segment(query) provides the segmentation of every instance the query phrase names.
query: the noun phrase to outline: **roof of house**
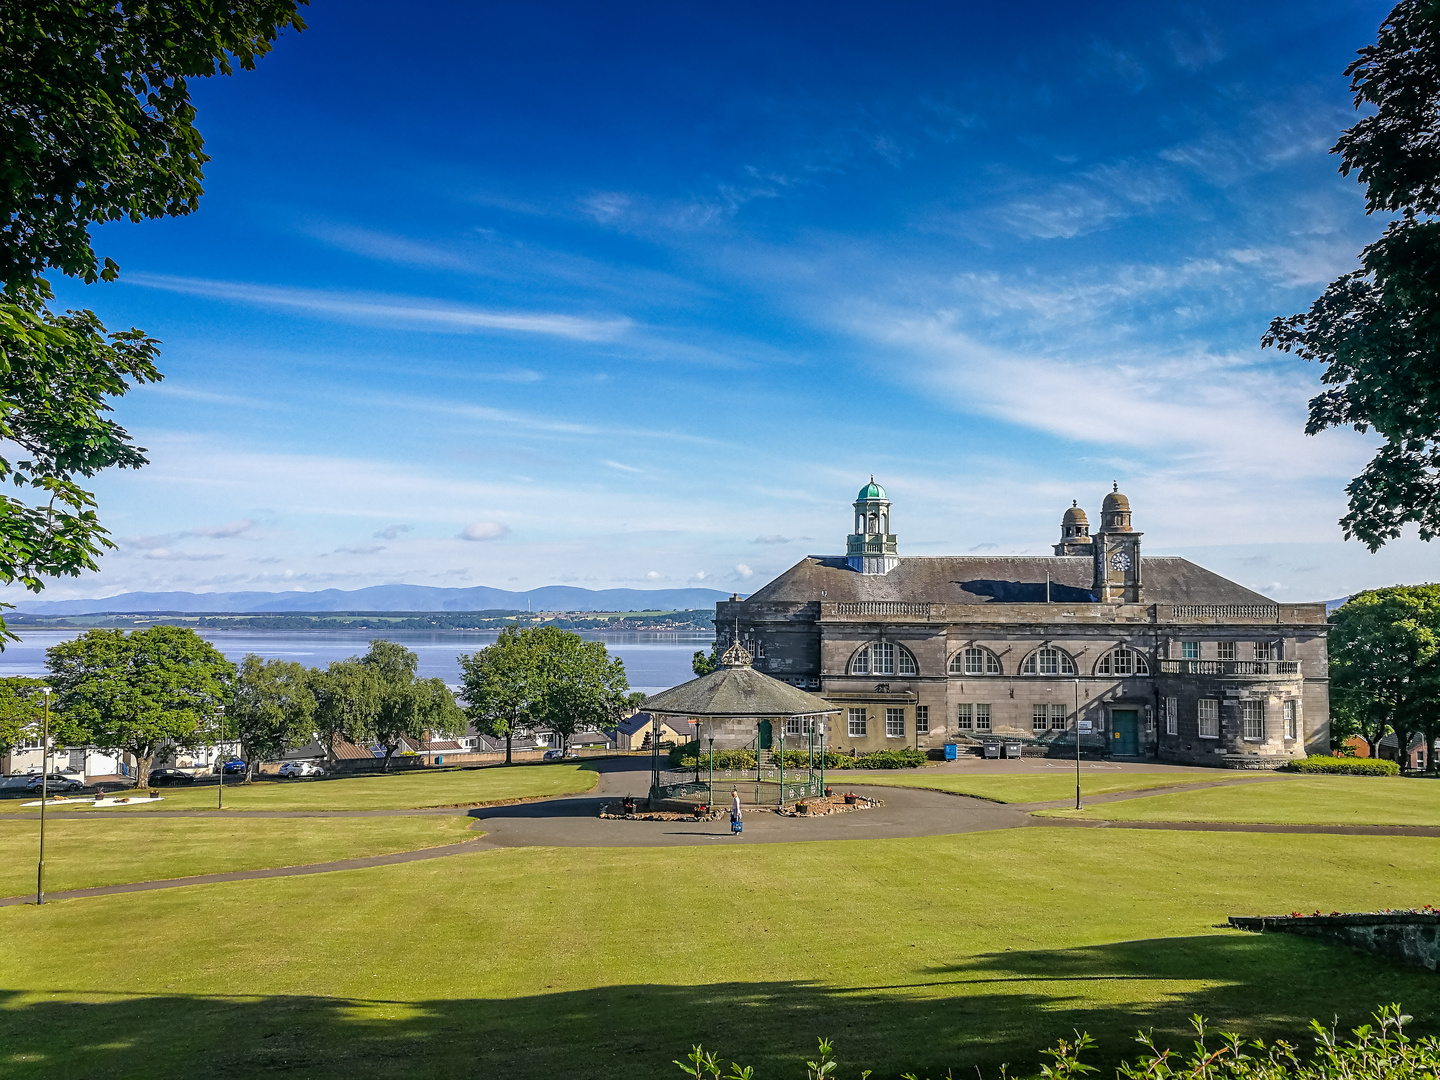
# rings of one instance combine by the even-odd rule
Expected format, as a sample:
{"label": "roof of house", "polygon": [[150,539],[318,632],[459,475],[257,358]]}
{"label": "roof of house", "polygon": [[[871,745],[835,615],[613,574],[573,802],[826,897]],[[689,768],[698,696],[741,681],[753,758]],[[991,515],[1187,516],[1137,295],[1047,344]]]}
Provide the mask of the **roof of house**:
{"label": "roof of house", "polygon": [[[1046,603],[1047,573],[1050,581],[1049,600],[1063,603],[1092,603],[1093,565],[1089,558],[1070,556],[957,556],[905,557],[887,574],[861,574],[850,569],[844,556],[808,556],[749,597],[746,602],[812,602],[824,597],[831,602],[886,600],[959,604],[1014,603]],[[1181,557],[1143,556],[1141,566],[1145,602],[1165,604],[1275,604],[1270,599]]]}
{"label": "roof of house", "polygon": [[649,712],[683,716],[719,718],[775,717],[832,713],[839,711],[824,700],[748,667],[723,668],[647,698],[644,704]]}
{"label": "roof of house", "polygon": [[[617,727],[618,733],[633,737],[651,726],[654,718],[650,712],[640,711],[620,721]],[[689,721],[678,716],[662,715],[660,719],[662,725],[680,733],[684,733],[690,730],[693,726]]]}
{"label": "roof of house", "polygon": [[367,746],[363,747],[341,737],[336,737],[333,746],[334,756],[341,760],[371,759],[375,756]]}

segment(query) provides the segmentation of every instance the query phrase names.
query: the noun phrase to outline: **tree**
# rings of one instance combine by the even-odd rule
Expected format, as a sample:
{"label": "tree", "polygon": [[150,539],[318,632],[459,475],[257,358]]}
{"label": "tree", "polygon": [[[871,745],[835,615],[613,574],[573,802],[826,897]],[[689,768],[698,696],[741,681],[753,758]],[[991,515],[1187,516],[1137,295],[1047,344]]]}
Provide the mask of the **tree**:
{"label": "tree", "polygon": [[695,651],[692,660],[692,670],[697,677],[709,674],[719,669],[720,661],[723,651],[719,638],[713,643],[708,655],[702,651]]}
{"label": "tree", "polygon": [[355,657],[333,662],[326,669],[310,671],[310,686],[316,702],[314,717],[316,736],[326,750],[327,762],[333,765],[336,760],[335,744],[340,738],[355,743],[367,742],[373,737],[380,703],[380,686],[375,674]]}
{"label": "tree", "polygon": [[417,680],[418,656],[396,642],[377,639],[370,642],[370,650],[360,661],[375,681],[377,694],[373,733],[377,743],[384,748],[384,769],[388,771],[389,762],[404,738],[420,740],[429,732],[451,734],[463,729],[465,718],[441,678]]}
{"label": "tree", "polygon": [[1378,756],[1379,744],[1388,731],[1396,734],[1401,758],[1421,725],[1434,716],[1440,704],[1440,585],[1431,584],[1366,591],[1354,596],[1332,614],[1329,643],[1331,692],[1334,709],[1354,721],[1372,756]]}
{"label": "tree", "polygon": [[512,744],[514,735],[529,728],[532,718],[531,711],[539,697],[541,678],[531,644],[534,628],[521,629],[513,625],[503,629],[495,643],[474,653],[460,656],[462,695],[467,715],[478,732],[505,739],[507,764],[512,764]]}
{"label": "tree", "polygon": [[[42,689],[47,685],[44,680],[24,677],[0,677],[0,752],[10,751],[22,743],[38,741],[41,737],[45,704]],[[51,713],[52,736],[61,725],[61,714]]]}
{"label": "tree", "polygon": [[585,641],[576,634],[553,627],[538,627],[533,630],[532,647],[536,650],[537,666],[541,674],[541,690],[531,715],[537,725],[550,729],[561,737],[561,752],[568,752],[570,740],[578,731],[595,730],[615,725],[624,710],[628,685],[622,659],[610,657],[603,641]]}
{"label": "tree", "polygon": [[239,667],[231,702],[226,711],[227,725],[241,746],[241,757],[246,763],[246,782],[251,781],[255,760],[276,757],[309,739],[314,729],[313,721],[316,705],[309,670],[299,663],[279,660],[265,660],[253,653],[244,657]]}
{"label": "tree", "polygon": [[1273,320],[1261,343],[1325,365],[1321,380],[1328,388],[1311,400],[1307,434],[1345,425],[1363,433],[1373,428],[1385,441],[1367,467],[1347,487],[1349,511],[1340,521],[1347,537],[1358,538],[1374,551],[1399,535],[1404,524],[1416,522],[1424,540],[1440,535],[1440,222],[1431,219],[1440,211],[1440,141],[1434,137],[1440,118],[1440,4],[1434,0],[1402,0],[1382,23],[1375,45],[1364,48],[1346,70],[1357,108],[1366,103],[1376,110],[1343,133],[1331,151],[1340,155],[1342,175],[1355,171],[1367,190],[1367,210],[1401,214],[1360,256],[1361,268],[1336,279],[1305,313]]}
{"label": "tree", "polygon": [[135,787],[146,785],[155,754],[168,745],[191,748],[201,744],[230,700],[236,666],[191,629],[161,625],[142,631],[96,629],[46,650],[50,681],[57,691],[57,706],[88,744],[132,754],[136,761]]}
{"label": "tree", "polygon": [[88,282],[115,280],[119,267],[108,257],[102,263],[90,244],[91,223],[184,215],[198,207],[205,156],[186,79],[253,68],[286,26],[302,31],[296,0],[240,0],[222,6],[198,0],[26,0],[0,7],[0,431],[20,456],[0,455],[0,480],[32,493],[32,501],[0,495],[0,583],[41,591],[45,578],[96,569],[95,558],[112,545],[95,513],[93,496],[78,482],[112,466],[140,468],[147,460],[124,429],[107,418],[107,398],[123,395],[132,384],[157,381],[158,342],[135,328],[110,334],[91,310],[51,312],[52,289],[41,275],[51,267]]}

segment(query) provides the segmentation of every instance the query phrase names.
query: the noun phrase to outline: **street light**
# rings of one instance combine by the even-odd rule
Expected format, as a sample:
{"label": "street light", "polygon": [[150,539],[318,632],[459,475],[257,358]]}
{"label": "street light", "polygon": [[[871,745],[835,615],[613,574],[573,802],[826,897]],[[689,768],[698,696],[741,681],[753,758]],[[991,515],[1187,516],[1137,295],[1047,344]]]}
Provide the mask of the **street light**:
{"label": "street light", "polygon": [[1080,729],[1080,681],[1077,677],[1074,681],[1075,697],[1075,717],[1076,729],[1075,736],[1076,758],[1076,809],[1081,810]]}
{"label": "street light", "polygon": [[51,687],[42,687],[45,703],[42,733],[42,775],[40,815],[39,854],[37,870],[37,905],[42,905],[44,901],[43,882],[44,858],[45,820],[46,803],[48,799],[49,720]]}

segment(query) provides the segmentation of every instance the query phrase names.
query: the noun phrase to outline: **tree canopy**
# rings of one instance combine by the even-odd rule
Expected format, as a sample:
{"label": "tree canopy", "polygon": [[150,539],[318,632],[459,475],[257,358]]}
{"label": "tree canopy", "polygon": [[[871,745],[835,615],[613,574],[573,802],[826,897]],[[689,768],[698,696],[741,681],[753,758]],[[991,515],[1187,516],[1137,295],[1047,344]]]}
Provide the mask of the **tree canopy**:
{"label": "tree canopy", "polygon": [[51,685],[56,688],[56,705],[83,743],[131,753],[137,761],[136,787],[146,784],[155,754],[164,746],[194,747],[214,737],[219,717],[230,700],[236,666],[191,629],[161,625],[142,631],[96,629],[46,650]]}
{"label": "tree canopy", "polygon": [[0,456],[0,478],[29,496],[0,496],[0,584],[18,583],[39,592],[47,576],[73,576],[96,568],[95,558],[112,545],[98,519],[92,495],[78,482],[110,467],[138,468],[148,463],[125,429],[109,418],[108,399],[123,395],[133,385],[159,380],[157,341],[136,328],[110,333],[91,310],[51,311],[52,289],[42,275],[50,268],[89,282],[115,279],[118,265],[94,252],[89,231],[92,223],[183,215],[196,209],[201,194],[205,156],[187,79],[252,68],[285,28],[305,28],[296,11],[307,0],[238,0],[221,6],[200,0],[27,0],[0,5],[0,439],[11,445]]}
{"label": "tree canopy", "polygon": [[1307,312],[1273,320],[1261,343],[1322,363],[1325,390],[1311,400],[1307,434],[1345,425],[1363,433],[1373,428],[1385,441],[1364,470],[1348,484],[1349,511],[1340,521],[1348,537],[1358,538],[1374,551],[1399,535],[1405,524],[1416,523],[1424,540],[1440,536],[1440,223],[1432,219],[1440,204],[1440,0],[1404,0],[1387,15],[1374,45],[1365,47],[1346,70],[1357,108],[1368,105],[1375,109],[1342,134],[1331,151],[1341,156],[1341,173],[1355,173],[1366,189],[1367,211],[1400,214],[1360,256],[1360,268],[1333,281]]}
{"label": "tree canopy", "polygon": [[307,742],[313,736],[316,701],[311,686],[311,670],[296,662],[264,659],[254,654],[243,657],[236,676],[232,700],[226,711],[225,730],[239,742],[242,758],[246,763],[246,781],[250,779],[256,761],[280,756],[286,751]]}
{"label": "tree canopy", "polygon": [[380,701],[379,682],[357,657],[333,662],[325,669],[312,671],[310,685],[316,701],[314,724],[317,736],[326,750],[327,760],[333,764],[336,759],[335,744],[340,738],[353,743],[367,743],[374,735]]}
{"label": "tree canopy", "polygon": [[383,748],[386,768],[404,738],[420,741],[427,733],[454,734],[464,730],[465,717],[442,678],[417,679],[418,656],[398,643],[376,638],[360,662],[375,684],[376,703],[372,725],[373,739]]}
{"label": "tree canopy", "polygon": [[542,726],[559,734],[565,746],[577,730],[606,727],[616,722],[626,706],[627,683],[622,660],[609,657],[603,642],[585,642],[579,635],[551,626],[505,628],[495,643],[475,653],[459,657],[462,673],[462,692],[469,717],[477,730],[506,740],[506,761],[511,762],[513,735]]}
{"label": "tree canopy", "polygon": [[[22,743],[40,740],[45,706],[43,688],[48,685],[44,680],[24,677],[0,677],[0,752],[11,750]],[[52,713],[52,728],[60,729],[60,716]]]}
{"label": "tree canopy", "polygon": [[1440,710],[1440,585],[1429,584],[1373,590],[1359,593],[1331,614],[1329,645],[1332,710],[1355,727],[1376,757],[1381,739],[1392,731],[1396,736],[1402,756],[1416,732],[1432,728]]}

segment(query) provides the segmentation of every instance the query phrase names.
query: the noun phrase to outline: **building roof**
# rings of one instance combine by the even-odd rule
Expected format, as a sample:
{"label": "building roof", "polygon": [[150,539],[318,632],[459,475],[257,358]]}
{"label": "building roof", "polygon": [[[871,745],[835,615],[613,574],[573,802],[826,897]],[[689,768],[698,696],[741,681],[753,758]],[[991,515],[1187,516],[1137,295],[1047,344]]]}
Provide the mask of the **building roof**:
{"label": "building roof", "polygon": [[861,501],[873,499],[887,499],[886,493],[882,486],[875,483],[872,475],[870,482],[860,490],[857,497],[857,501]]}
{"label": "building roof", "polygon": [[651,713],[708,718],[762,718],[833,713],[839,711],[824,700],[748,667],[726,667],[647,698],[644,705]]}
{"label": "building roof", "polygon": [[1062,520],[1063,524],[1088,524],[1088,519],[1084,510],[1078,507],[1078,502],[1072,502],[1072,507],[1065,510]]}
{"label": "building roof", "polygon": [[[904,557],[889,574],[861,574],[850,569],[844,556],[809,556],[751,595],[746,602],[813,602],[823,598],[828,602],[887,600],[957,604],[1018,603],[1045,603],[1048,573],[1051,601],[1062,603],[1093,603],[1093,569],[1091,559],[1071,556],[968,557],[964,556]],[[1272,604],[1276,602],[1183,558],[1143,556],[1142,571],[1145,603],[1174,604]]]}

